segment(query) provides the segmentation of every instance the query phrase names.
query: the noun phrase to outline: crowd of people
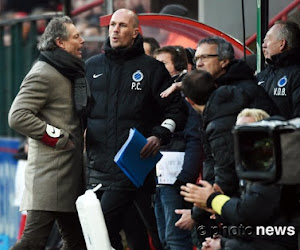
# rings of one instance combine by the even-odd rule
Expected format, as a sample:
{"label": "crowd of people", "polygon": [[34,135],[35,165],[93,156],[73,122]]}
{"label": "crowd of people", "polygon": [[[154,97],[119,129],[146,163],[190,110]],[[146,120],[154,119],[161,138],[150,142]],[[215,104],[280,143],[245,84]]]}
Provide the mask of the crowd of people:
{"label": "crowd of people", "polygon": [[[0,0],[0,21],[4,21],[35,16],[35,17],[39,16],[41,19],[37,21],[37,32],[40,36],[44,32],[47,21],[42,18],[48,14],[62,13],[64,1],[60,0],[41,0],[37,1],[33,0],[28,1],[12,0]],[[83,52],[83,59],[85,60],[95,54],[100,53],[105,39],[106,33],[104,28],[99,27],[99,18],[102,16],[107,14],[104,4],[100,4],[82,12],[71,18],[85,40]],[[112,0],[113,11],[122,8],[132,9],[135,13],[149,13],[150,9],[149,2],[142,0]],[[71,11],[77,11],[81,8],[93,2],[93,0],[71,0]],[[4,45],[9,47],[12,43],[11,38],[11,31],[8,25],[4,30]],[[22,34],[23,40],[27,38],[30,31],[30,22],[24,22],[22,30]]]}
{"label": "crowd of people", "polygon": [[[27,222],[21,239],[11,249],[44,249],[53,224],[57,222],[62,237],[63,249],[86,249],[75,205],[76,199],[87,189],[103,184],[96,194],[101,204],[112,247],[117,250],[123,249],[120,231],[124,231],[129,249],[149,249],[148,232],[156,249],[189,250],[196,246],[200,249],[297,249],[297,234],[272,237],[212,234],[210,230],[199,230],[219,227],[284,225],[298,227],[288,215],[286,207],[295,209],[296,203],[284,199],[285,189],[282,185],[265,185],[250,182],[243,188],[235,170],[234,145],[232,130],[233,126],[270,118],[275,115],[287,119],[300,117],[300,30],[298,25],[289,21],[278,21],[267,33],[262,46],[267,68],[257,75],[243,60],[236,59],[232,45],[221,37],[208,37],[200,40],[196,48],[184,48],[184,44],[161,47],[154,37],[145,38],[140,34],[138,16],[131,10],[122,7],[114,12],[109,23],[109,33],[100,51],[97,44],[86,53],[83,48],[85,42],[78,24],[66,16],[52,19],[41,36],[38,46],[41,55],[24,79],[10,110],[8,120],[11,127],[29,138],[28,162],[25,175],[25,188],[20,209],[28,211]],[[139,155],[147,159],[159,151],[171,153],[169,157],[185,156],[177,167],[178,173],[167,182],[159,180],[154,167],[141,188],[136,188],[132,182],[114,162],[114,156],[125,142],[131,127],[137,128],[148,140]],[[82,29],[91,36],[97,36],[102,33],[97,24]],[[172,164],[170,160],[164,172],[172,177]],[[84,164],[84,144],[86,153],[88,163]]]}

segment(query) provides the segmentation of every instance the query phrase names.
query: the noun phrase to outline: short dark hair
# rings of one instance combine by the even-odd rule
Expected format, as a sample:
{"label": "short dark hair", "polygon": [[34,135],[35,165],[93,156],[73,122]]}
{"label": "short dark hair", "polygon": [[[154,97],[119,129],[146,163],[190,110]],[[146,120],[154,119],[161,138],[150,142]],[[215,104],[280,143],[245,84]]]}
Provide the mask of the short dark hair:
{"label": "short dark hair", "polygon": [[195,69],[184,76],[182,83],[183,91],[184,95],[190,99],[198,105],[206,105],[207,102],[209,98],[213,92],[216,88],[216,87],[215,83],[211,74],[206,71],[202,70]]}
{"label": "short dark hair", "polygon": [[161,53],[168,53],[171,55],[171,59],[173,63],[175,70],[179,72],[184,71],[182,70],[187,69],[187,63],[188,65],[187,57],[185,49],[181,46],[166,46],[159,48],[154,51],[154,56],[155,56]]}
{"label": "short dark hair", "polygon": [[151,37],[144,37],[143,40],[143,42],[148,43],[150,46],[150,53],[152,57],[154,52],[154,51],[159,48],[160,48],[160,46],[158,42],[155,38]]}
{"label": "short dark hair", "polygon": [[274,23],[277,24],[281,25],[278,36],[277,35],[278,39],[282,39],[286,40],[287,44],[287,48],[290,49],[300,46],[300,30],[298,24],[291,21],[278,21]]}
{"label": "short dark hair", "polygon": [[206,43],[207,44],[215,44],[218,46],[217,51],[218,56],[219,60],[228,59],[231,61],[234,59],[234,50],[232,44],[220,37],[215,36],[213,37],[208,37],[203,39],[198,42],[198,47],[202,44]]}

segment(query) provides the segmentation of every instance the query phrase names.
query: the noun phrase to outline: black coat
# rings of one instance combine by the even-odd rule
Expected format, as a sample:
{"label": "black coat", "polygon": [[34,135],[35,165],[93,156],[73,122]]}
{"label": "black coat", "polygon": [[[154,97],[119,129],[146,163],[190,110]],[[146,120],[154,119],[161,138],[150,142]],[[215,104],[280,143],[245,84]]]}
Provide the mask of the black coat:
{"label": "black coat", "polygon": [[216,80],[218,87],[212,94],[209,99],[203,112],[204,148],[206,159],[204,163],[203,174],[203,178],[211,183],[215,182],[221,186],[225,194],[232,195],[238,192],[238,179],[235,170],[233,143],[233,137],[231,131],[235,124],[238,113],[245,108],[260,108],[272,115],[278,114],[276,107],[264,89],[256,85],[251,69],[242,60],[235,60],[227,67],[227,72]]}
{"label": "black coat", "polygon": [[[297,241],[296,225],[297,226],[296,214],[299,209],[296,205],[297,201],[296,190],[295,186],[288,187],[274,184],[266,185],[253,182],[247,182],[245,193],[239,198],[236,197],[232,198],[223,205],[221,213],[221,218],[223,222],[231,227],[239,227],[248,228],[248,232],[243,234],[241,230],[238,238],[246,239],[251,246],[255,247],[255,249],[265,249],[259,240],[266,240],[266,244],[270,245],[267,249],[273,249],[272,244],[280,249],[296,249]],[[273,234],[269,232],[263,236],[264,229],[262,227],[266,228],[271,226],[276,227],[281,226],[285,233],[284,235],[278,235],[274,229]],[[256,227],[260,227],[259,231],[260,235],[256,234]],[[223,236],[231,238],[234,235],[225,235]],[[223,242],[223,243],[226,247],[227,243]]]}
{"label": "black coat", "polygon": [[[185,101],[185,105],[187,105],[189,112],[187,121],[185,125],[184,130],[173,133],[170,143],[160,148],[163,151],[170,151],[185,152],[185,154],[182,169],[178,175],[175,184],[177,186],[183,185],[187,183],[195,183],[199,175],[202,170],[203,160],[203,154],[201,137],[200,130],[201,132],[202,122],[201,118],[198,114],[190,105],[190,104]],[[172,78],[173,82],[180,82],[183,78],[186,73],[182,72],[181,74],[176,76]]]}
{"label": "black coat", "polygon": [[296,117],[300,117],[300,47],[294,49],[272,56],[271,60],[267,60],[268,64],[265,70],[258,74],[257,77],[258,84],[264,88],[277,106],[278,106],[281,115],[287,119],[291,119]]}
{"label": "black coat", "polygon": [[89,185],[94,185],[98,183],[103,183],[103,189],[124,190],[134,190],[134,186],[129,179],[114,162],[114,157],[128,137],[130,128],[134,127],[142,133],[146,138],[153,135],[159,137],[163,143],[168,142],[171,135],[170,131],[160,125],[165,119],[170,118],[176,122],[176,129],[183,129],[187,115],[187,110],[179,93],[175,93],[166,98],[161,98],[160,93],[170,86],[170,76],[164,65],[160,62],[144,54],[142,37],[139,35],[131,48],[121,49],[116,50],[111,48],[108,39],[104,48],[105,54],[98,55],[91,58],[86,62],[86,75],[95,104],[91,111],[87,121],[87,148],[88,164],[87,177]]}

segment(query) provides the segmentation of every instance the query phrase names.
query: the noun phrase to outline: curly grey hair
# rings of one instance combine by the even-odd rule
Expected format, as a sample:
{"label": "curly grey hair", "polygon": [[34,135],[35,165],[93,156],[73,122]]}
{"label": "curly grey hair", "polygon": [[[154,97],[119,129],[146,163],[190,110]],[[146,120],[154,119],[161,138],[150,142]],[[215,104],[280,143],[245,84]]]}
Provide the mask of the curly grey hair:
{"label": "curly grey hair", "polygon": [[229,42],[224,39],[220,37],[214,36],[216,37],[208,37],[203,39],[199,41],[198,46],[198,47],[202,44],[206,43],[207,44],[216,44],[218,47],[217,52],[219,60],[228,59],[231,61],[234,59],[234,51],[233,46]]}
{"label": "curly grey hair", "polygon": [[55,41],[58,37],[59,38],[63,40],[68,40],[69,36],[69,33],[66,26],[65,25],[66,23],[70,24],[74,24],[70,17],[66,16],[62,16],[64,17],[56,17],[52,19],[51,20],[48,24],[43,34],[42,35],[40,40],[37,46],[38,50],[41,51],[53,50],[57,48],[58,48]]}

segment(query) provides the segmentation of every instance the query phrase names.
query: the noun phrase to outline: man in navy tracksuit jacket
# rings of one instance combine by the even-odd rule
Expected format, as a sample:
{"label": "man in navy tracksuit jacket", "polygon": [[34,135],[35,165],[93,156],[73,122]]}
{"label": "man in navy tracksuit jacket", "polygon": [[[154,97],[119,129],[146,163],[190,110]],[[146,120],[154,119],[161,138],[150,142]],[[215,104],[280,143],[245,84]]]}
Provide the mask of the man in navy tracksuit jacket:
{"label": "man in navy tracksuit jacket", "polygon": [[[129,129],[134,127],[147,138],[148,142],[141,152],[141,157],[148,157],[158,151],[161,145],[168,142],[172,133],[176,130],[183,129],[187,115],[187,110],[178,92],[167,98],[161,98],[160,93],[171,85],[170,76],[162,63],[144,54],[142,37],[139,33],[137,16],[131,11],[122,8],[114,13],[110,21],[109,30],[109,37],[105,45],[103,54],[92,57],[86,63],[86,74],[94,101],[94,105],[87,120],[87,154],[88,158],[87,181],[89,186],[94,186],[102,182],[102,188],[97,193],[101,203],[112,246],[116,249],[122,249],[119,232],[122,228],[122,221],[128,216],[127,211],[131,209],[136,195],[137,189],[130,180],[114,162],[114,157],[128,137]],[[150,180],[151,174],[142,188],[147,190],[155,188],[154,182]],[[130,221],[136,221],[135,217]]]}
{"label": "man in navy tracksuit jacket", "polygon": [[278,107],[281,115],[287,119],[291,119],[296,117],[300,117],[300,40],[300,30],[298,24],[288,21],[281,21],[275,23],[267,33],[262,46],[267,65],[266,69],[257,75],[258,85],[262,86],[268,93]]}

